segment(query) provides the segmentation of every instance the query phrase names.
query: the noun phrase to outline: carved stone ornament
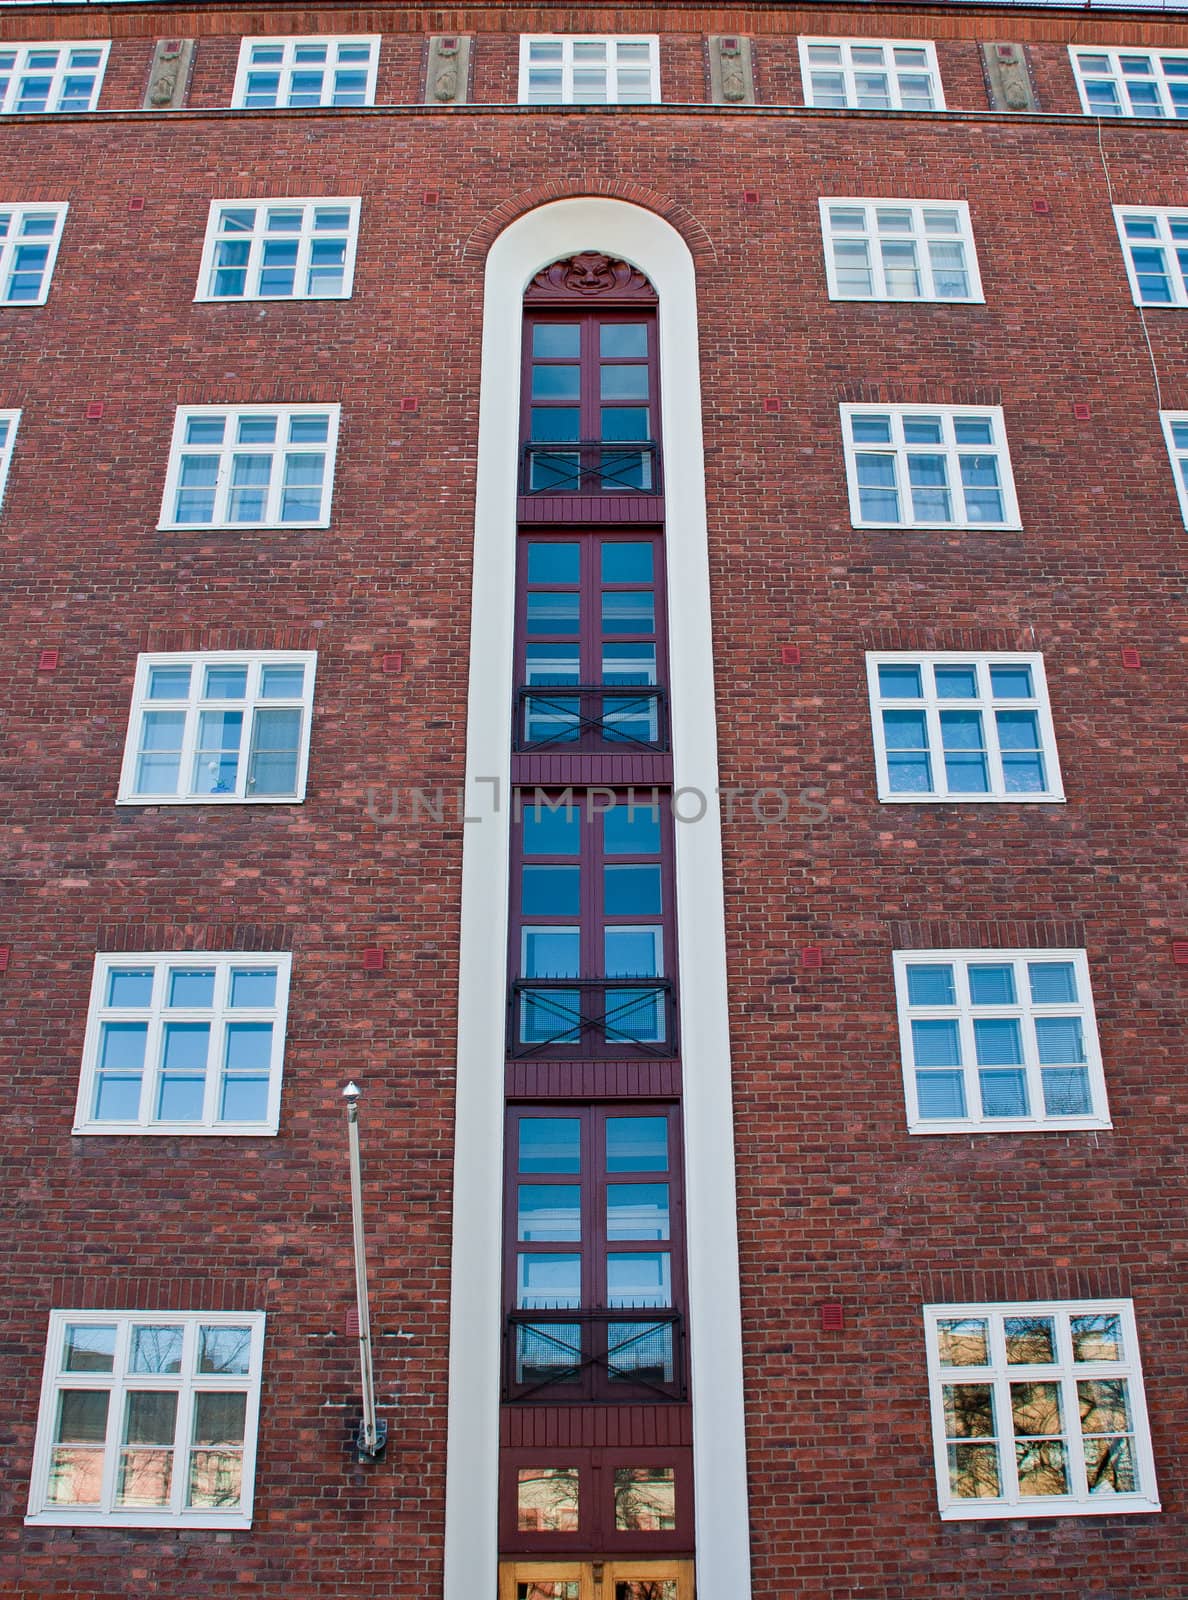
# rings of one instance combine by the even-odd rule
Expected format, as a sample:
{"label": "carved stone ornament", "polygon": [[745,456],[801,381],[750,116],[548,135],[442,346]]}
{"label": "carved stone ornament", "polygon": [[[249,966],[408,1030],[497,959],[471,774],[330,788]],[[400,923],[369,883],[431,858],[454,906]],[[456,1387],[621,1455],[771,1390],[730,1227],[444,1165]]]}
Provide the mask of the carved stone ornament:
{"label": "carved stone ornament", "polygon": [[471,38],[463,35],[432,36],[429,42],[425,96],[426,104],[458,105],[468,103]]}
{"label": "carved stone ornament", "polygon": [[536,274],[526,291],[525,302],[532,303],[572,301],[576,298],[599,298],[603,300],[636,303],[655,303],[658,297],[648,279],[630,264],[596,252],[584,252],[572,257],[556,261]]}
{"label": "carved stone ornament", "polygon": [[737,35],[714,35],[709,38],[709,54],[711,98],[714,104],[755,104],[750,38]]}
{"label": "carved stone ornament", "polygon": [[195,41],[187,39],[171,39],[157,41],[142,109],[157,110],[177,109],[184,105],[187,85]]}

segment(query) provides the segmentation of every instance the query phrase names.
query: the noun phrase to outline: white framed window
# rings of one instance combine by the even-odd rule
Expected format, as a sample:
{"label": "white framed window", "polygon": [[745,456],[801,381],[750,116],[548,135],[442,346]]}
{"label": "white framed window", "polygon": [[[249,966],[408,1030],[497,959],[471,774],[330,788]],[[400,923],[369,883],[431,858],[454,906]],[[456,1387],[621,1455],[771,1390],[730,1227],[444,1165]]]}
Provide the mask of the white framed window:
{"label": "white framed window", "polygon": [[984,529],[1021,527],[1001,407],[842,404],[841,415],[852,526],[906,528],[953,527]]}
{"label": "white framed window", "polygon": [[1035,802],[1064,800],[1041,656],[970,652],[912,653],[871,653],[867,657],[879,798],[882,802],[959,801]]}
{"label": "white framed window", "polygon": [[359,226],[360,201],[359,197],[211,202],[196,301],[350,298]]}
{"label": "white framed window", "polygon": [[799,42],[800,66],[805,105],[809,107],[915,111],[944,110],[945,103],[934,45],[931,41],[905,41],[800,37]]}
{"label": "white framed window", "polygon": [[1114,211],[1134,302],[1141,305],[1188,307],[1188,210],[1151,207],[1115,207]]}
{"label": "white framed window", "polygon": [[0,114],[26,113],[88,112],[96,108],[111,41],[67,42],[0,47]]}
{"label": "white framed window", "polygon": [[166,954],[99,954],[95,964],[74,1133],[270,1135],[277,1132],[291,958],[283,952],[265,954],[185,952]]}
{"label": "white framed window", "polygon": [[1160,415],[1170,458],[1182,515],[1188,527],[1188,412],[1162,411]]}
{"label": "white framed window", "polygon": [[142,654],[138,660],[118,803],[276,803],[302,801],[305,791],[316,658],[315,652],[218,652],[195,654]]}
{"label": "white framed window", "polygon": [[46,302],[68,207],[66,202],[22,205],[0,205],[0,305],[13,306],[40,305]]}
{"label": "white framed window", "polygon": [[1086,955],[1082,950],[984,950],[895,952],[894,968],[909,1130],[915,1133],[986,1132],[1098,1128],[1110,1126]]}
{"label": "white framed window", "polygon": [[55,1311],[51,1315],[26,1523],[42,1525],[226,1528],[250,1528],[265,1318],[264,1313]]}
{"label": "white framed window", "polygon": [[0,411],[0,505],[2,505],[18,427],[22,411],[18,410]]}
{"label": "white framed window", "polygon": [[945,1520],[1159,1511],[1132,1300],[1122,1300],[924,1306],[924,1313],[939,1510]]}
{"label": "white framed window", "polygon": [[1081,49],[1070,46],[1070,53],[1083,108],[1086,113],[1101,116],[1135,116],[1161,118],[1188,118],[1188,51],[1134,51],[1115,49]]}
{"label": "white framed window", "polygon": [[340,411],[340,405],[304,404],[283,406],[258,405],[181,407],[177,410],[159,527],[165,528],[256,527],[328,527]]}
{"label": "white framed window", "polygon": [[242,41],[232,103],[235,108],[358,106],[374,104],[380,41],[379,35],[350,35],[337,37],[246,38]]}
{"label": "white framed window", "polygon": [[967,203],[821,197],[820,206],[829,296],[836,300],[876,300],[984,302]]}
{"label": "white framed window", "polygon": [[631,36],[521,35],[520,46],[519,102],[532,105],[586,104],[637,104],[660,103],[658,36]]}

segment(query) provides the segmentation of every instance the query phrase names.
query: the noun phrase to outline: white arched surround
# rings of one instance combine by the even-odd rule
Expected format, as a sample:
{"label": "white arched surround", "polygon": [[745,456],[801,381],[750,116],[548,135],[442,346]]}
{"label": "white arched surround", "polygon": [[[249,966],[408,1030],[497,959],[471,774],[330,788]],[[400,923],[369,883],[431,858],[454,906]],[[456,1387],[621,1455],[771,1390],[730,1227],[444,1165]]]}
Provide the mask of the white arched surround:
{"label": "white arched surround", "polygon": [[713,662],[694,263],[681,234],[656,214],[624,201],[577,197],[546,204],[508,225],[489,251],[485,276],[466,770],[467,818],[463,850],[447,1462],[444,1600],[486,1600],[496,1593],[498,1432],[500,1386],[502,1149],[515,559],[522,299],[532,275],[555,259],[592,249],[628,261],[645,273],[658,291],[662,439],[664,444],[672,739],[676,790],[686,790],[679,810],[692,819],[706,801],[701,818],[674,824],[683,1078],[688,1276],[698,1589],[712,1600],[748,1600],[750,1590],[740,1306]]}

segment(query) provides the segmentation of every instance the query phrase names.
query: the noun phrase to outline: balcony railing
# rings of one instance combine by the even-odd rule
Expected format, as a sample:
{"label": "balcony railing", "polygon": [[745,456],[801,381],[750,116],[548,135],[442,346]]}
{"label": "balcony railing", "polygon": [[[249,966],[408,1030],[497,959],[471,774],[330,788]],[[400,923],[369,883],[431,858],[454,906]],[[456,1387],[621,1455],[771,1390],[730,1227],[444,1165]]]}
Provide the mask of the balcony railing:
{"label": "balcony railing", "polygon": [[579,1050],[601,1055],[640,1054],[667,1058],[676,1054],[674,989],[670,979],[658,976],[620,976],[592,978],[548,977],[517,978],[511,984],[509,1011],[509,1054],[516,1059],[562,1050],[567,1056]]}
{"label": "balcony railing", "polygon": [[658,685],[536,683],[517,688],[513,749],[519,752],[563,746],[584,752],[595,749],[605,752],[610,746],[666,753],[669,747],[668,691]]}
{"label": "balcony railing", "polygon": [[595,1311],[562,1309],[512,1311],[507,1317],[504,1341],[504,1399],[513,1401],[682,1400],[686,1396],[683,1316],[670,1308],[631,1308]]}
{"label": "balcony railing", "polygon": [[662,490],[660,452],[656,441],[629,441],[531,442],[523,445],[520,493],[524,495],[660,494]]}

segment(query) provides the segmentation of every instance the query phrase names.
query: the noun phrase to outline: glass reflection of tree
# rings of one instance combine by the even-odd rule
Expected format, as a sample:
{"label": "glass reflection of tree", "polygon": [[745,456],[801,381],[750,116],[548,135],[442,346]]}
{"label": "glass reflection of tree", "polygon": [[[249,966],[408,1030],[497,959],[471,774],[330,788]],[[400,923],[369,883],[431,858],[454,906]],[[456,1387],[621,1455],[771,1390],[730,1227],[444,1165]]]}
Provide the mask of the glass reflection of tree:
{"label": "glass reflection of tree", "polygon": [[666,1531],[675,1528],[675,1489],[673,1469],[669,1467],[616,1469],[614,1484],[615,1510],[615,1526],[618,1531]]}
{"label": "glass reflection of tree", "polygon": [[520,1470],[518,1482],[518,1524],[520,1531],[572,1532],[578,1529],[578,1475],[576,1469],[541,1468]]}

